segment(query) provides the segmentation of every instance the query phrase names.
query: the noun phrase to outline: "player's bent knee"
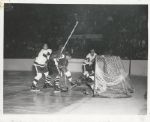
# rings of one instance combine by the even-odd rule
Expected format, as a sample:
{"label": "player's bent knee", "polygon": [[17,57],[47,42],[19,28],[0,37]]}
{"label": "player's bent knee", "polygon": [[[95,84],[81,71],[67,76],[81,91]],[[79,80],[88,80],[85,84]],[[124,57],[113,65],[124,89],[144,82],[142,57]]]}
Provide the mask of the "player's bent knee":
{"label": "player's bent knee", "polygon": [[49,74],[49,72],[45,72],[44,75],[47,77]]}
{"label": "player's bent knee", "polygon": [[37,73],[36,77],[35,78],[35,79],[40,80],[42,77],[42,73]]}
{"label": "player's bent knee", "polygon": [[68,71],[64,74],[68,77],[72,76],[71,75],[71,72],[69,71]]}

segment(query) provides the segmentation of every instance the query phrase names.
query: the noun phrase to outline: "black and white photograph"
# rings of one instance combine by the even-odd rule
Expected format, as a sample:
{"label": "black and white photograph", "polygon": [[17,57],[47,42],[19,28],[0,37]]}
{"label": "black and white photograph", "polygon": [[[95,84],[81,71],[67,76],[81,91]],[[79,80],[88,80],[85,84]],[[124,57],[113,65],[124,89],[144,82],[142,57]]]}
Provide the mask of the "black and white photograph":
{"label": "black and white photograph", "polygon": [[4,3],[4,33],[3,48],[4,52],[3,63],[3,114],[46,114],[55,115],[62,114],[71,115],[69,114],[78,115],[86,114],[89,115],[147,115],[147,102],[148,84],[147,80],[148,72],[148,5],[144,4],[92,4],[55,4],[9,3]]}

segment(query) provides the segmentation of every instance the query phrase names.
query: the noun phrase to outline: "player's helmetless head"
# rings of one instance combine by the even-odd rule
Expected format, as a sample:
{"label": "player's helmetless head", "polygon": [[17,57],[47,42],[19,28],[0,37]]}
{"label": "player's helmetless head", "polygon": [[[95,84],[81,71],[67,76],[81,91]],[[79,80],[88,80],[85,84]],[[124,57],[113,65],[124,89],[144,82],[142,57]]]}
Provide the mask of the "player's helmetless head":
{"label": "player's helmetless head", "polygon": [[48,48],[48,44],[46,42],[43,46],[43,49],[47,50]]}
{"label": "player's helmetless head", "polygon": [[96,50],[92,49],[90,51],[91,55],[94,55],[95,51]]}

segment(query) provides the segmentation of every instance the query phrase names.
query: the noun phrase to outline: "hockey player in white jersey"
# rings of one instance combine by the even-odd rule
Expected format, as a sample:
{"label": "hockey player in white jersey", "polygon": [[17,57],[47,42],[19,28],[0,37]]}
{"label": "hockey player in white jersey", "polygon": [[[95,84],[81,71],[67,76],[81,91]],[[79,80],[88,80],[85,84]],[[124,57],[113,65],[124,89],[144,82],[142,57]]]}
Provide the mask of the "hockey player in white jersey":
{"label": "hockey player in white jersey", "polygon": [[32,83],[31,90],[39,90],[37,86],[37,85],[39,81],[42,77],[42,75],[43,73],[45,77],[45,81],[44,85],[51,85],[49,86],[53,85],[51,83],[51,76],[50,78],[47,66],[47,62],[49,59],[52,52],[52,50],[50,49],[48,49],[48,45],[46,43],[43,45],[43,49],[41,49],[37,57],[36,57],[33,65],[34,65],[36,72],[36,76],[35,76],[33,81]]}

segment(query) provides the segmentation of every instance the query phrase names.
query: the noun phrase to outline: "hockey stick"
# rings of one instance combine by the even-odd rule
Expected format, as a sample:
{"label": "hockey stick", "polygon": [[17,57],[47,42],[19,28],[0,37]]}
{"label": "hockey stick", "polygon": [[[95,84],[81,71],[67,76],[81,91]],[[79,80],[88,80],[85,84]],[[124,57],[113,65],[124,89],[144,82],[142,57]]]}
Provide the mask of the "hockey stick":
{"label": "hockey stick", "polygon": [[77,20],[76,23],[69,36],[68,37],[68,38],[61,50],[61,54],[62,53],[70,39],[72,35],[75,30],[75,29],[77,26],[79,22]]}

